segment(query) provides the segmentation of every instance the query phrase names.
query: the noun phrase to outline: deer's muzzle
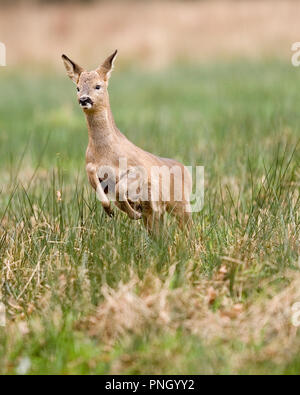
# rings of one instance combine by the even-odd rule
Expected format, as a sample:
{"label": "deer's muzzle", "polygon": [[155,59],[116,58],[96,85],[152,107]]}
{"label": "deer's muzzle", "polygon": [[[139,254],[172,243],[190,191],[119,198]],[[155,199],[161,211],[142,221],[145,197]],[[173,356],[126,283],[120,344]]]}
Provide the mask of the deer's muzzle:
{"label": "deer's muzzle", "polygon": [[93,106],[93,102],[91,98],[87,96],[82,96],[79,100],[79,102],[81,106],[81,107],[86,108],[91,108]]}

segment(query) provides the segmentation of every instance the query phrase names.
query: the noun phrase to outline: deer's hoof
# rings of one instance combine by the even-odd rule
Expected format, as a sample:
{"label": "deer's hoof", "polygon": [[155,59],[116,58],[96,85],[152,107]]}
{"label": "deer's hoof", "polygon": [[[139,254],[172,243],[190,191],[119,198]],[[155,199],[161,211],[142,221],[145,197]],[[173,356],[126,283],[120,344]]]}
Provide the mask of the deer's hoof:
{"label": "deer's hoof", "polygon": [[114,217],[114,211],[110,208],[112,207],[105,207],[104,209],[106,213],[110,218]]}

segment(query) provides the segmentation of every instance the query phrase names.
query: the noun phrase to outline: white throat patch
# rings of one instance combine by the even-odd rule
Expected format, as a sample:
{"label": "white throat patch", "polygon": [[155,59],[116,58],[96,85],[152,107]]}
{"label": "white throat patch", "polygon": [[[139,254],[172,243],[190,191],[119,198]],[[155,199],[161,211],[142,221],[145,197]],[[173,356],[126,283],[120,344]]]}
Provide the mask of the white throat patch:
{"label": "white throat patch", "polygon": [[92,108],[92,104],[88,103],[87,104],[80,106],[84,109],[91,109]]}

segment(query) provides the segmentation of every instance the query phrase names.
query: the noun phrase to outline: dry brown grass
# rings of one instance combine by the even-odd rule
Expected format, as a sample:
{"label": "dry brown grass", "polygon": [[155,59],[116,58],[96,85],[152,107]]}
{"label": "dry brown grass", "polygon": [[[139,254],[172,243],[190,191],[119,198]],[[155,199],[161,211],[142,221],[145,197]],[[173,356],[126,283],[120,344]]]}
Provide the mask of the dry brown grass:
{"label": "dry brown grass", "polygon": [[[160,330],[165,334],[175,333],[176,330],[181,329],[199,337],[206,345],[211,346],[221,341],[229,346],[238,341],[246,345],[243,351],[232,357],[237,367],[250,361],[261,361],[286,362],[293,357],[299,348],[299,340],[297,328],[292,325],[292,307],[294,303],[300,300],[300,278],[298,274],[292,273],[288,274],[291,283],[279,293],[268,283],[264,284],[264,297],[251,304],[233,303],[229,293],[229,283],[226,276],[227,268],[223,265],[219,271],[212,280],[204,280],[193,288],[187,288],[171,289],[170,284],[172,273],[170,273],[169,280],[164,283],[157,278],[150,274],[142,281],[135,276],[126,284],[120,284],[117,289],[112,289],[105,285],[102,290],[104,299],[95,312],[84,324],[90,335],[99,338],[106,344],[113,343],[118,339],[134,334],[139,335],[147,331],[155,333]],[[221,308],[213,312],[212,305],[218,297]],[[251,348],[260,345],[259,350]]]}
{"label": "dry brown grass", "polygon": [[66,52],[80,61],[93,65],[114,48],[119,48],[123,61],[135,59],[144,65],[158,67],[163,66],[179,58],[192,61],[200,61],[210,58],[219,59],[240,56],[260,58],[266,56],[276,56],[287,59],[291,56],[290,48],[292,43],[299,40],[300,34],[299,22],[300,2],[291,0],[279,1],[262,0],[258,1],[247,0],[243,1],[218,0],[198,2],[132,2],[124,1],[96,3],[84,6],[75,4],[61,5],[47,5],[40,7],[27,4],[0,9],[0,38],[7,46],[9,64],[20,65],[27,62],[49,63],[60,68],[60,54]]}

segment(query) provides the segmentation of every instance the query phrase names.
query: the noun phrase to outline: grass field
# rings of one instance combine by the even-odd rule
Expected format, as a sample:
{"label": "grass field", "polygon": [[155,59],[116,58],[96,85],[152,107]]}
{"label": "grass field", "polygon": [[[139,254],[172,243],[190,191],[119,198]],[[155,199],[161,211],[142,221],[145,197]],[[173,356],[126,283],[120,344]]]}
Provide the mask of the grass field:
{"label": "grass field", "polygon": [[139,146],[158,155],[176,158],[187,165],[205,165],[205,205],[202,212],[194,214],[194,228],[187,237],[170,224],[167,234],[157,240],[149,239],[140,222],[132,222],[119,212],[112,220],[104,215],[86,179],[84,164],[87,135],[84,117],[75,101],[75,88],[64,75],[1,69],[0,114],[0,279],[3,303],[6,307],[6,328],[0,328],[0,374],[33,373],[81,374],[86,373],[159,374],[300,373],[300,335],[291,323],[293,303],[300,302],[299,230],[299,149],[297,145],[300,135],[299,110],[300,71],[287,64],[274,61],[259,63],[236,62],[224,64],[204,64],[198,67],[178,66],[154,73],[115,70],[110,86],[111,103],[116,122],[122,132]]}

